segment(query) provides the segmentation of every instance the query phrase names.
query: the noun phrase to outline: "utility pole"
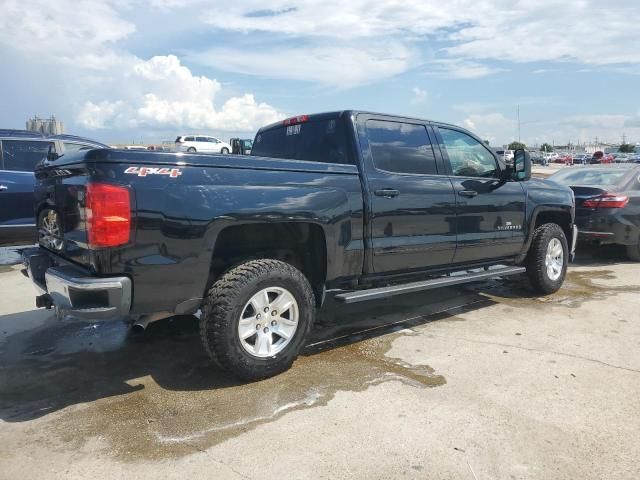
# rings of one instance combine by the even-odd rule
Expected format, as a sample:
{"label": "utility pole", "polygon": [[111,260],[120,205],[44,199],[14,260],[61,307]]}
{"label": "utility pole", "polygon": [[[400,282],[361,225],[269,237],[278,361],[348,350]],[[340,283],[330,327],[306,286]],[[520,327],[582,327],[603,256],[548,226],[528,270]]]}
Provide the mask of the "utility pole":
{"label": "utility pole", "polygon": [[521,131],[520,112],[520,108],[518,103],[517,108],[517,114],[518,132],[518,142],[521,143]]}

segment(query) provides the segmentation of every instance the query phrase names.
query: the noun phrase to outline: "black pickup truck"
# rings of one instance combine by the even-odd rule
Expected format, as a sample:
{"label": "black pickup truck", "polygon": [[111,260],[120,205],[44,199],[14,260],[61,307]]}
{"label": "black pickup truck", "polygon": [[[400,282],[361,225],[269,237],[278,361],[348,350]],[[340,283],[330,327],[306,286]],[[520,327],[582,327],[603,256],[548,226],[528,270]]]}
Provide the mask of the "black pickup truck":
{"label": "black pickup truck", "polygon": [[561,288],[576,239],[574,196],[569,188],[531,178],[531,163],[526,151],[516,151],[514,167],[507,167],[480,139],[459,127],[424,120],[353,111],[294,117],[259,129],[250,156],[200,155],[97,149],[46,162],[37,169],[36,202],[40,247],[24,252],[25,271],[41,291],[35,303],[78,318],[93,319],[128,316],[139,329],[151,321],[179,314],[200,313],[202,343],[213,360],[243,379],[260,379],[289,369],[313,324],[316,309],[321,307],[327,294],[346,304],[500,276],[526,273],[535,291],[546,295]]}

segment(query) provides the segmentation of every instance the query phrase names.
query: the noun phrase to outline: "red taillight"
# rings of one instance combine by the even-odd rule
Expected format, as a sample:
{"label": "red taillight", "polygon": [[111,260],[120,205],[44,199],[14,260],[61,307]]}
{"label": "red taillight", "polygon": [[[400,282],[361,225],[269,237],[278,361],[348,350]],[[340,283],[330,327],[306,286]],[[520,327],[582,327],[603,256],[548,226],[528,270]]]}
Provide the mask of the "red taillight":
{"label": "red taillight", "polygon": [[284,126],[294,125],[308,121],[309,119],[308,115],[300,115],[298,116],[292,117],[284,120],[283,123]]}
{"label": "red taillight", "polygon": [[86,199],[85,203],[87,223],[88,242],[90,248],[115,247],[129,242],[131,222],[130,193],[127,188],[110,184],[94,183],[89,183],[86,188]]}
{"label": "red taillight", "polygon": [[582,207],[587,208],[591,208],[595,209],[600,208],[624,208],[628,204],[629,200],[628,196],[623,195],[619,195],[610,193],[607,193],[600,196],[587,200],[582,203]]}

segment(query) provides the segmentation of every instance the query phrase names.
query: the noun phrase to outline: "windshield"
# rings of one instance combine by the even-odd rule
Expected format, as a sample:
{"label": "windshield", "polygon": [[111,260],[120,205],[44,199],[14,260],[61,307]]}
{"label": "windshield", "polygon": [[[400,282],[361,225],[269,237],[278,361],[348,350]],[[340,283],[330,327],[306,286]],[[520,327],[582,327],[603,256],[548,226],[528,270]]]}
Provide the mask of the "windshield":
{"label": "windshield", "polygon": [[253,141],[251,140],[243,140],[243,145],[245,149],[252,149]]}
{"label": "windshield", "polygon": [[582,169],[578,170],[562,171],[552,175],[549,179],[555,182],[568,186],[577,185],[585,186],[587,185],[592,186],[615,185],[621,182],[628,172],[627,169],[603,169]]}

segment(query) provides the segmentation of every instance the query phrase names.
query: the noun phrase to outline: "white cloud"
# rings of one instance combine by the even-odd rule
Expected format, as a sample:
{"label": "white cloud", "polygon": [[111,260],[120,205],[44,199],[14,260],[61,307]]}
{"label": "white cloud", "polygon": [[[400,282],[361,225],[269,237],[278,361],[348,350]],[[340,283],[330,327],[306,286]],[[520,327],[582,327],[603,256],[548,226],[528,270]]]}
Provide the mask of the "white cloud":
{"label": "white cloud", "polygon": [[[264,3],[256,0],[246,0],[224,5],[224,22],[220,17],[220,7],[208,12],[204,5],[203,21],[218,29],[244,33],[255,32],[269,33],[279,38],[304,40],[308,45],[302,48],[258,49],[264,60],[255,66],[254,74],[269,76],[278,71],[278,78],[302,79],[333,85],[321,71],[315,78],[306,70],[301,74],[299,62],[302,51],[311,55],[303,61],[315,66],[344,65],[345,52],[352,56],[351,69],[359,72],[387,63],[387,56],[370,53],[356,55],[364,47],[385,37],[397,52],[413,50],[425,44],[432,45],[436,41],[444,47],[435,51],[433,61],[426,64],[427,71],[462,79],[473,79],[497,73],[502,69],[482,63],[486,61],[512,62],[569,61],[594,65],[609,65],[618,67],[640,63],[640,50],[632,39],[636,38],[640,15],[636,0],[565,0],[490,0],[479,2],[472,0],[408,0],[401,2],[390,0],[306,0],[294,2],[287,0],[271,0],[266,9]],[[420,66],[421,62],[395,62],[386,77]],[[350,78],[349,85],[366,83],[366,76],[358,73]],[[219,68],[241,71],[231,57],[231,64],[220,62]],[[382,68],[375,71],[374,80],[382,78]],[[234,58],[242,58],[242,51],[233,51]],[[272,67],[274,63],[285,69]]]}
{"label": "white cloud", "polygon": [[412,89],[413,97],[411,101],[411,104],[416,105],[424,104],[427,100],[428,96],[428,92],[425,90],[419,88],[419,87],[415,87]]}
{"label": "white cloud", "polygon": [[475,79],[484,77],[504,71],[504,69],[492,67],[481,63],[462,59],[442,59],[438,60],[434,60],[428,68],[428,74],[443,76],[450,78],[461,79]]}
{"label": "white cloud", "polygon": [[[567,142],[578,143],[586,143],[593,142],[596,137],[601,141],[609,143],[619,143],[624,133],[629,140],[640,137],[640,115],[605,114],[572,115],[560,117],[550,117],[540,121],[523,123],[521,127],[521,139],[528,145],[539,145],[545,142],[558,144]],[[493,111],[468,114],[462,122],[463,126],[475,132],[482,138],[490,140],[491,145],[502,145],[517,139],[517,120],[502,113]]]}
{"label": "white cloud", "polygon": [[[144,128],[148,130],[195,129],[241,132],[252,131],[283,116],[273,106],[257,101],[251,92],[224,100],[220,82],[207,77],[195,75],[174,55],[161,55],[145,60],[133,55],[122,48],[122,44],[136,29],[134,24],[124,19],[138,1],[131,0],[5,0],[0,18],[0,47],[6,52],[16,53],[20,62],[31,62],[47,76],[42,88],[49,84],[63,85],[67,96],[64,101],[65,106],[73,110],[76,124],[89,129],[121,129]],[[186,5],[190,0],[148,0],[151,7],[168,9]]]}
{"label": "white cloud", "polygon": [[492,145],[498,141],[506,141],[507,138],[514,138],[517,127],[517,121],[507,117],[501,113],[475,113],[469,115],[463,122],[464,127],[472,131],[482,138],[490,141]]}
{"label": "white cloud", "polygon": [[84,102],[77,115],[78,122],[89,129],[109,128],[206,129],[220,131],[252,131],[284,116],[268,104],[257,102],[252,94],[230,98],[217,110],[214,101],[222,88],[218,82],[203,76],[196,76],[173,55],[153,57],[147,61],[129,58],[121,64],[117,75],[111,78],[108,99]]}
{"label": "white cloud", "polygon": [[200,64],[233,72],[272,78],[285,78],[312,82],[336,88],[346,88],[378,81],[382,79],[394,76],[407,70],[419,58],[415,51],[400,43],[392,42],[385,44],[372,43],[363,47],[354,47],[347,45],[321,45],[284,47],[278,48],[240,49],[221,47],[214,48],[202,53],[191,55],[189,59]]}
{"label": "white cloud", "polygon": [[135,26],[121,17],[114,5],[118,2],[109,2],[102,0],[57,0],[53,1],[33,0],[3,0],[0,18],[0,44],[27,53],[60,57],[88,54],[95,54],[106,47],[126,38],[135,31]]}

